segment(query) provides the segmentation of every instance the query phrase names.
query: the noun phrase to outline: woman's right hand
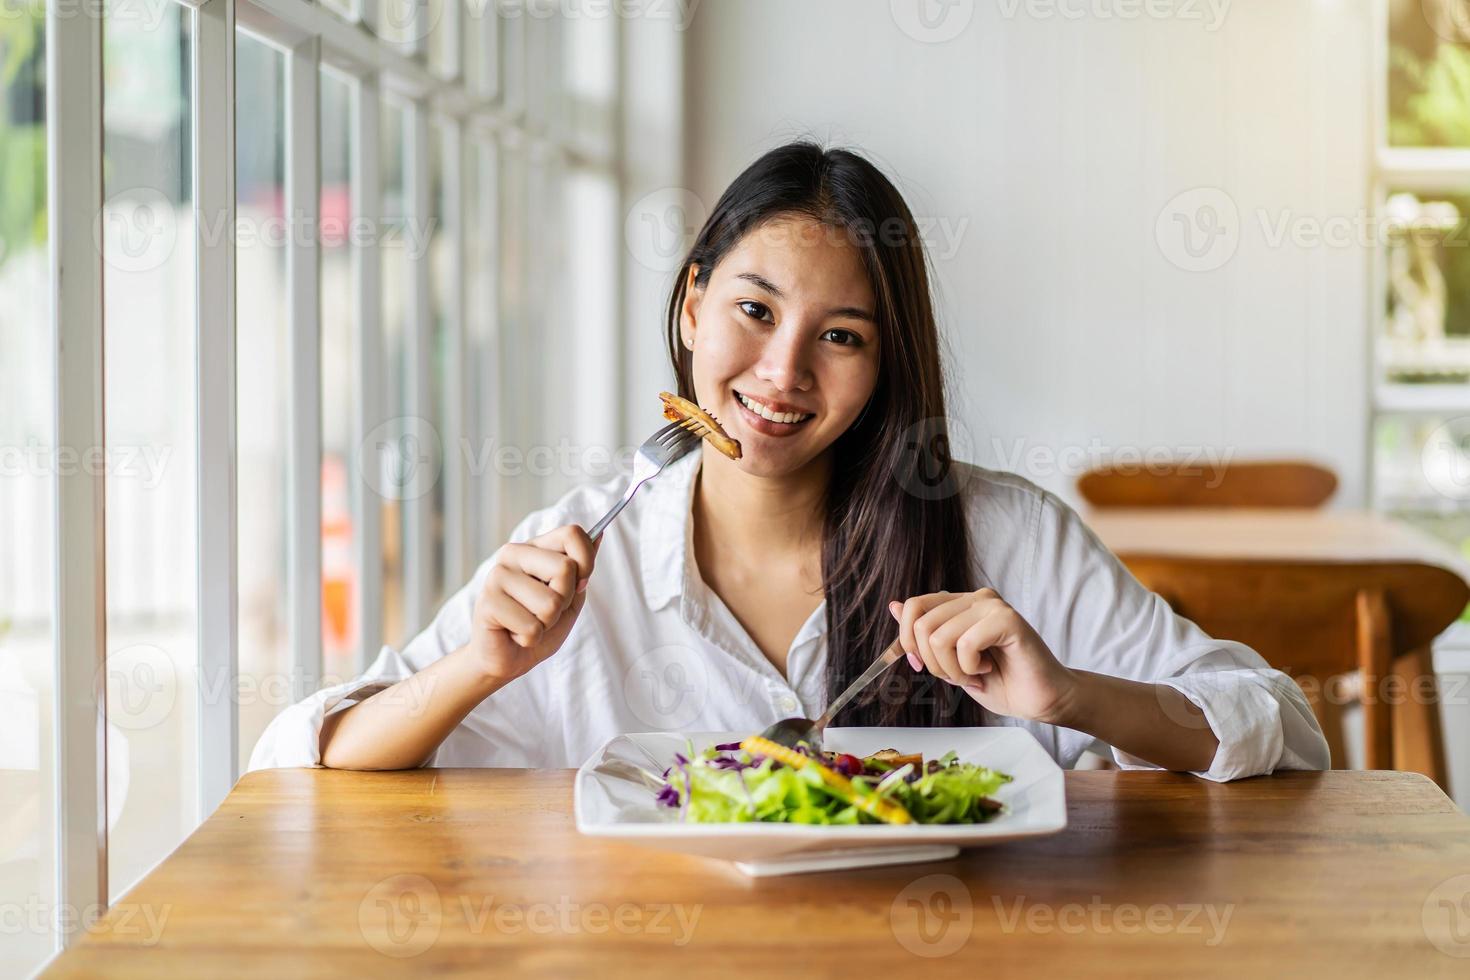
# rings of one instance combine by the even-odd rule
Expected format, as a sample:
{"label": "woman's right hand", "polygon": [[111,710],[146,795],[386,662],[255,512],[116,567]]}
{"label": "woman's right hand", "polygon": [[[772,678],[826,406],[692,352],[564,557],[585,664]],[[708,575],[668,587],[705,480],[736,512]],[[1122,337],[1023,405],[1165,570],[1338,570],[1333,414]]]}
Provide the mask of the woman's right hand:
{"label": "woman's right hand", "polygon": [[556,528],[525,543],[509,543],[501,547],[474,603],[470,647],[486,676],[503,684],[524,674],[559,650],[584,605],[586,584],[592,573],[598,548],[580,525],[571,524]]}

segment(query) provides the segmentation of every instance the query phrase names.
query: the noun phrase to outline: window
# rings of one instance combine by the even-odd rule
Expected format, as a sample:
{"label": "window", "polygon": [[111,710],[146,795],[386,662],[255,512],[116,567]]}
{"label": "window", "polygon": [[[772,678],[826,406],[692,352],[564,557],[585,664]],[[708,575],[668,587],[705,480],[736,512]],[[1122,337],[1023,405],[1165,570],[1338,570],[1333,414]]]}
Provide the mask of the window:
{"label": "window", "polygon": [[320,213],[322,367],[322,643],[325,681],[349,678],[356,673],[360,638],[357,632],[361,591],[354,564],[357,530],[362,503],[359,481],[351,478],[356,464],[353,433],[360,404],[356,383],[357,315],[353,291],[354,216],[352,210],[354,180],[349,122],[355,99],[354,85],[350,77],[323,69],[320,82],[321,174]]}
{"label": "window", "polygon": [[492,380],[499,377],[499,234],[497,160],[495,144],[476,138],[464,175],[465,253],[465,319],[467,358],[471,366],[467,383],[467,469],[466,509],[474,531],[466,535],[471,570],[492,553],[502,538],[492,505],[499,497],[493,453],[499,424],[498,387]]}
{"label": "window", "polygon": [[[104,20],[104,210],[101,235],[104,262],[105,396],[104,427],[107,447],[120,462],[106,474],[106,539],[109,892],[116,898],[181,841],[196,825],[196,687],[204,683],[228,698],[232,677],[198,676],[194,283],[195,226],[190,158],[190,27],[182,6],[169,5],[154,11],[160,20],[155,30],[126,7],[111,8]],[[133,453],[138,466],[122,467],[123,453]]]}
{"label": "window", "polygon": [[458,131],[441,119],[430,125],[429,161],[430,207],[426,231],[430,281],[430,321],[429,368],[434,396],[430,402],[429,424],[439,437],[443,467],[430,491],[429,547],[431,556],[429,584],[430,605],[436,609],[447,595],[447,589],[460,583],[448,583],[449,544],[446,534],[446,509],[456,491],[451,488],[458,458],[455,438],[459,410],[454,403],[461,393],[453,378],[460,356],[458,284],[460,277],[457,252],[458,234],[454,212],[457,202],[450,199],[458,185]]}
{"label": "window", "polygon": [[285,55],[270,44],[242,32],[236,42],[236,281],[236,332],[238,511],[237,515],[240,765],[246,765],[254,743],[279,708],[290,702],[292,658],[288,632],[288,467],[290,378],[287,279],[287,236],[301,233],[285,204]]}
{"label": "window", "polygon": [[1380,120],[1376,196],[1380,248],[1376,254],[1377,318],[1373,347],[1372,499],[1374,506],[1417,525],[1470,555],[1470,320],[1470,195],[1463,189],[1470,184],[1470,93],[1460,81],[1470,70],[1470,25],[1458,0],[1386,0],[1382,55],[1385,116]]}
{"label": "window", "polygon": [[[55,695],[56,673],[53,656],[54,506],[59,455],[53,419],[54,361],[49,318],[45,151],[46,121],[39,103],[44,84],[44,15],[38,6],[0,20],[0,150],[0,311],[0,466],[0,580],[0,799],[4,799],[5,831],[0,834],[0,907],[21,910],[54,906],[57,890],[50,869],[56,831],[52,818],[56,800],[54,781],[42,768],[55,734],[49,703]],[[8,931],[0,947],[0,975],[29,975],[52,951],[52,937],[40,930]]]}
{"label": "window", "polygon": [[[184,839],[226,794],[277,710],[309,691],[360,672],[385,642],[402,647],[521,517],[566,483],[498,472],[487,448],[543,442],[564,421],[542,411],[565,378],[544,356],[559,343],[585,342],[576,411],[614,421],[609,372],[586,369],[616,349],[615,20],[566,31],[572,11],[441,0],[322,0],[322,7],[236,1],[224,10],[177,3],[107,6],[98,56],[92,19],[52,17],[49,29],[71,37],[54,67],[75,110],[43,120],[45,6],[0,21],[0,537],[0,785],[8,821],[0,842],[0,904],[87,907],[125,891]],[[61,534],[92,519],[94,499],[57,477],[62,431],[97,439],[85,400],[69,404],[56,381],[101,394],[103,516],[95,534]],[[101,586],[55,562],[62,539],[104,552],[105,610],[83,643],[64,639],[53,610],[85,611]],[[62,246],[48,250],[47,214],[64,228],[57,242],[96,244],[99,268],[78,270],[53,317],[49,298]],[[29,973],[75,933],[40,932],[0,947],[0,974]],[[105,749],[56,736],[91,729],[97,660],[104,660]],[[597,264],[576,300],[560,298],[569,260]],[[88,134],[92,76],[103,79],[101,148]],[[107,830],[91,863],[89,832],[104,808]],[[69,179],[48,209],[45,180]]]}
{"label": "window", "polygon": [[419,231],[407,221],[408,166],[405,154],[407,108],[395,99],[384,98],[381,127],[382,206],[380,235],[383,374],[381,393],[384,423],[364,449],[377,470],[378,503],[382,512],[383,567],[382,635],[385,643],[399,647],[408,639],[409,626],[405,623],[407,599],[408,520],[404,500],[420,462],[420,433],[408,430],[409,402],[409,352],[407,348],[411,298],[408,236]]}

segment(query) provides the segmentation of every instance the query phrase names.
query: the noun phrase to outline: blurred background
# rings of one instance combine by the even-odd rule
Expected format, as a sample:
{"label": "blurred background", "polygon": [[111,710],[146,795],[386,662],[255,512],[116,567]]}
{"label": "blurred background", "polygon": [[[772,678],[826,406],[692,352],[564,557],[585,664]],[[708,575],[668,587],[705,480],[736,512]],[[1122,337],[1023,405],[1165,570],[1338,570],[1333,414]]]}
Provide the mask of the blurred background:
{"label": "blurred background", "polygon": [[[222,756],[200,741],[200,711],[235,712],[237,772],[273,714],[319,684],[347,677],[418,631],[523,515],[579,483],[615,478],[658,419],[654,394],[671,384],[660,319],[674,266],[723,187],[763,150],[798,136],[861,150],[905,193],[926,241],[950,366],[950,442],[957,457],[1020,473],[1085,508],[1077,480],[1089,470],[1142,461],[1304,460],[1332,473],[1336,489],[1322,509],[1412,531],[1447,563],[1470,558],[1470,21],[1456,0],[802,0],[463,1],[394,6],[396,0],[235,2],[234,224],[194,207],[195,168],[225,162],[193,146],[198,92],[195,13],[174,0],[118,0],[103,15],[103,210],[91,232],[104,257],[108,889],[121,894],[202,819],[198,772]],[[86,464],[57,450],[47,197],[46,11],[38,1],[0,17],[0,583],[0,903],[54,903],[55,502],[58,474]],[[195,260],[235,230],[237,513],[199,513],[197,324],[222,298],[198,294]],[[200,650],[219,634],[199,618],[199,522],[234,519],[237,530],[237,677],[199,670]],[[1470,799],[1470,633],[1460,620],[1433,643],[1451,792]],[[293,470],[288,449],[303,392],[291,383],[303,343],[319,351],[319,473]],[[289,260],[302,240],[317,250],[314,313],[305,342]],[[0,973],[40,963],[57,937],[36,929],[5,937]],[[291,554],[302,514],[319,523],[319,581],[302,582]],[[320,177],[311,207],[288,205],[288,173],[309,158]],[[314,147],[288,138],[298,114],[315,108]],[[333,18],[307,49],[299,26]]]}

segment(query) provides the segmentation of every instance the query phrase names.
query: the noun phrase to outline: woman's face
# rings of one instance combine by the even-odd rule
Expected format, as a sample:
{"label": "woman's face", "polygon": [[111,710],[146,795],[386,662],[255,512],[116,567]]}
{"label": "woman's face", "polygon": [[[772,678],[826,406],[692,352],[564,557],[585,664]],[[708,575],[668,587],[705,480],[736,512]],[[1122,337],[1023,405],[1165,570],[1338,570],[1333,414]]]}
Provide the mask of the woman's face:
{"label": "woman's face", "polygon": [[[757,475],[779,475],[798,471],[833,443],[856,420],[876,384],[879,356],[875,301],[858,246],[839,230],[804,216],[775,218],[748,234],[717,263],[704,290],[693,287],[694,268],[681,315],[681,337],[692,353],[697,404],[712,412],[742,447],[741,469]],[[797,422],[762,419],[754,404],[786,420],[797,415]]]}

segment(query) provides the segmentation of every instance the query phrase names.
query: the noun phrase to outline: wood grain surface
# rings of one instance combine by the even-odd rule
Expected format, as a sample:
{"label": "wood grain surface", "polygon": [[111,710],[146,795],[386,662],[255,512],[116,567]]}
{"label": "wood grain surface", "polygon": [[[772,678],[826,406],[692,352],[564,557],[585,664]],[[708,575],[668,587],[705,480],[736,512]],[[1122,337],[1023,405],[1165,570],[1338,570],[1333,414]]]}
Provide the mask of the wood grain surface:
{"label": "wood grain surface", "polygon": [[1465,977],[1470,969],[1470,824],[1470,820],[1421,775],[1384,772],[1288,773],[1224,784],[1159,772],[1068,772],[1069,827],[1049,838],[967,851],[947,862],[751,880],[724,863],[583,837],[573,827],[571,771],[427,770],[369,774],[322,770],[273,770],[246,775],[221,808],[49,970],[47,976],[288,977],[413,974],[702,978],[706,977],[1105,976]]}
{"label": "wood grain surface", "polygon": [[1193,508],[1101,508],[1084,510],[1081,516],[1110,550],[1123,557],[1131,554],[1250,560],[1370,562],[1419,562],[1446,568],[1470,581],[1470,564],[1449,545],[1402,521],[1364,510],[1349,509]]}

